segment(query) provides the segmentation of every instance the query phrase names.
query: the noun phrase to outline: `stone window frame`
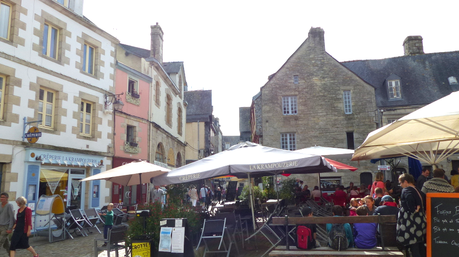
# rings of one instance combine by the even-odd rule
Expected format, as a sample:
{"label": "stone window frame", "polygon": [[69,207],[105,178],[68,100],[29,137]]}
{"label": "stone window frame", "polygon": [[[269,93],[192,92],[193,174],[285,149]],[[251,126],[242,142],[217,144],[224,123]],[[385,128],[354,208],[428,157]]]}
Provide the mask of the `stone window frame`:
{"label": "stone window frame", "polygon": [[[100,125],[101,127],[103,120],[98,113],[103,110],[103,104],[100,104],[100,99],[96,95],[80,91],[77,95],[73,96],[73,102],[76,106],[73,112],[73,119],[77,120],[76,126],[72,126],[72,133],[79,139],[94,141],[96,142],[98,139],[102,139],[102,132],[98,130]],[[91,115],[92,121],[90,134],[84,134],[80,132],[80,126],[81,104],[82,100],[84,102],[92,103],[92,113]]]}
{"label": "stone window frame", "polygon": [[161,86],[159,81],[156,81],[155,84],[155,105],[156,103],[157,107],[160,107],[161,101],[160,103],[161,90]]}
{"label": "stone window frame", "polygon": [[30,117],[31,120],[38,120],[39,91],[41,88],[53,91],[55,92],[54,115],[53,120],[53,124],[52,128],[39,125],[43,133],[48,133],[52,134],[59,135],[66,132],[66,126],[68,125],[62,123],[62,117],[67,117],[67,109],[63,108],[63,102],[68,100],[68,94],[63,92],[63,85],[56,82],[39,77],[37,77],[36,83],[30,82],[30,90],[36,92],[35,100],[29,100],[28,107],[35,110],[34,117]]}
{"label": "stone window frame", "polygon": [[351,114],[353,113],[352,106],[352,101],[351,90],[343,90],[343,105],[344,113],[347,114]]}
{"label": "stone window frame", "polygon": [[137,143],[137,127],[133,125],[126,125],[126,138],[125,142],[128,143]]}
{"label": "stone window frame", "polygon": [[11,45],[17,47],[18,45],[25,46],[25,38],[19,36],[19,29],[23,30],[25,31],[27,27],[26,23],[20,20],[20,14],[27,15],[27,9],[22,6],[22,0],[0,0],[1,3],[4,3],[10,6],[10,13],[8,31],[8,37],[7,39],[0,37],[0,41]]}
{"label": "stone window frame", "polygon": [[297,115],[298,113],[298,106],[297,101],[298,103],[297,96],[282,96],[282,111],[283,115]]}
{"label": "stone window frame", "polygon": [[3,120],[4,112],[5,98],[6,84],[7,76],[5,75],[0,74],[0,120]]}
{"label": "stone window frame", "polygon": [[12,4],[5,1],[0,1],[0,12],[2,12],[4,7],[5,8],[7,7],[9,8],[8,15],[8,20],[7,18],[6,24],[1,23],[0,26],[2,26],[2,27],[6,25],[6,38],[4,37],[0,37],[3,38],[5,40],[9,40],[11,33],[10,35],[11,27],[11,23],[12,25],[11,19],[13,10],[13,6]]}
{"label": "stone window frame", "polygon": [[[102,60],[102,56],[105,55],[105,51],[102,47],[102,43],[94,38],[90,36],[85,33],[82,33],[81,37],[77,37],[77,41],[80,45],[80,48],[76,48],[76,54],[80,57],[80,61],[76,63],[76,68],[80,70],[80,73],[94,78],[99,80],[103,78],[104,74],[101,72],[101,68],[105,66],[105,62]],[[83,63],[85,59],[84,52],[84,46],[87,45],[94,48],[93,65],[93,74],[87,72],[83,70]]]}
{"label": "stone window frame", "polygon": [[182,135],[183,131],[183,111],[180,105],[179,105],[177,109],[177,133],[180,135]]}
{"label": "stone window frame", "polygon": [[281,133],[280,136],[280,148],[286,150],[292,150],[290,151],[296,150],[296,133]]}
{"label": "stone window frame", "polygon": [[12,123],[18,124],[20,119],[18,113],[13,113],[13,105],[20,106],[21,97],[14,95],[14,91],[16,87],[22,87],[22,79],[15,77],[16,70],[14,68],[0,64],[0,69],[1,71],[0,76],[4,77],[4,87],[2,91],[3,95],[3,109],[1,114],[0,123],[1,126],[6,126],[11,127]]}
{"label": "stone window frame", "polygon": [[[140,104],[139,80],[132,77],[133,76],[128,76],[127,82],[126,97],[126,102],[139,106]],[[132,93],[131,90],[131,81],[134,82],[133,91]]]}
{"label": "stone window frame", "polygon": [[[84,136],[91,137],[92,133],[92,129],[94,121],[94,103],[83,99],[82,98],[79,110],[80,114],[80,118],[78,122],[80,129],[80,135]],[[85,116],[87,115],[87,109],[88,105],[90,106],[90,110],[89,115],[90,119],[88,124],[87,124]],[[85,129],[87,125],[89,125],[89,133],[86,133],[86,129]]]}
{"label": "stone window frame", "polygon": [[172,128],[172,117],[173,105],[172,107],[173,100],[171,95],[170,94],[166,94],[166,116],[166,120],[165,120],[167,125]]}
{"label": "stone window frame", "polygon": [[[39,44],[33,43],[32,50],[36,52],[41,57],[48,60],[61,65],[70,65],[70,58],[65,56],[65,51],[70,51],[71,47],[69,43],[66,43],[71,41],[71,32],[67,30],[67,23],[48,13],[42,9],[41,15],[35,15],[35,21],[40,23],[40,29],[34,28],[33,35],[39,38]],[[55,28],[58,30],[57,51],[57,55],[56,59],[43,53],[44,41],[44,33],[46,24]]]}
{"label": "stone window frame", "polygon": [[295,84],[299,84],[299,76],[297,75],[293,75],[293,83]]}
{"label": "stone window frame", "polygon": [[[44,27],[48,26],[48,31],[46,43],[46,46],[44,45],[45,43],[45,35],[43,35],[42,46],[43,50],[42,50],[42,54],[51,58],[58,60],[59,56],[59,49],[60,41],[59,43],[60,35],[60,31],[61,29],[48,22],[44,22]],[[52,36],[52,29],[56,30],[57,35],[56,36],[55,49],[51,49],[51,43],[53,39]],[[43,53],[44,49],[45,50],[45,46],[46,48],[46,53]],[[53,51],[55,55],[55,57],[52,57]]]}

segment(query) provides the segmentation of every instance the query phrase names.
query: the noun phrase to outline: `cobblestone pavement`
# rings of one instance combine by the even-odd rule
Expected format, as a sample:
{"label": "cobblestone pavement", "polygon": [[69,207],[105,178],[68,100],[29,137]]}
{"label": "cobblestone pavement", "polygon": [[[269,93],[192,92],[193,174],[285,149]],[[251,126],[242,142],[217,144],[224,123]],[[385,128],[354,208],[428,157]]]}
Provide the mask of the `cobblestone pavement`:
{"label": "cobblestone pavement", "polygon": [[[94,238],[103,236],[96,231],[95,229],[94,232],[89,234],[87,237],[77,236],[73,239],[68,239],[61,241],[50,243],[47,236],[41,236],[31,237],[29,240],[30,245],[36,250],[40,257],[94,257]],[[265,238],[261,237],[256,237],[256,243],[252,240],[246,245],[246,249],[242,249],[240,245],[240,240],[237,239],[240,250],[239,256],[234,248],[231,250],[231,256],[236,257],[259,257],[269,248],[269,244]],[[32,255],[28,250],[19,249],[16,253],[16,257],[31,257]],[[8,256],[4,249],[0,249],[0,257],[4,257]],[[102,252],[99,252],[98,257],[107,257],[106,251]],[[119,254],[120,257],[125,256],[125,252],[120,249]],[[214,256],[222,256],[222,254],[214,255],[209,255],[209,257]],[[115,252],[111,252],[110,256],[115,256]],[[195,255],[197,257],[201,256]]]}

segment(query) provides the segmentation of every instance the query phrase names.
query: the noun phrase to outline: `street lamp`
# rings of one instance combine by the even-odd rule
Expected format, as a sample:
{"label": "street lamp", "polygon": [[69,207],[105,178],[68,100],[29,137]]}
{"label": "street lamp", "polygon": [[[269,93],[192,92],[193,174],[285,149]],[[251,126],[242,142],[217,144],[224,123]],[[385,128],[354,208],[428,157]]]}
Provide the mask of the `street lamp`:
{"label": "street lamp", "polygon": [[124,105],[124,103],[120,100],[119,96],[125,94],[123,93],[119,93],[121,94],[117,94],[109,95],[105,94],[105,107],[106,111],[108,109],[110,105],[113,105],[113,109],[117,111],[121,111]]}

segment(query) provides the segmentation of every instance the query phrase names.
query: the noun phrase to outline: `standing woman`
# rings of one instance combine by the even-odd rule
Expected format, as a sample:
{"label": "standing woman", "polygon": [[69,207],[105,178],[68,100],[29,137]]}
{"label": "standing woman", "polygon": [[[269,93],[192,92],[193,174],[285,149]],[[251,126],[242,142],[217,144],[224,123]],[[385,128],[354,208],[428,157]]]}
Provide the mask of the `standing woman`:
{"label": "standing woman", "polygon": [[189,190],[189,194],[192,204],[193,207],[197,206],[196,205],[197,199],[198,201],[198,196],[196,187],[193,185],[191,189]]}
{"label": "standing woman", "polygon": [[384,182],[383,181],[383,177],[384,177],[382,172],[378,172],[376,175],[375,181],[372,183],[371,187],[370,196],[373,196],[371,197],[376,198],[376,196],[375,189],[379,187],[379,188],[383,189],[383,195],[384,195],[386,191],[386,187]]}
{"label": "standing woman", "polygon": [[31,235],[32,223],[32,210],[28,207],[26,207],[27,200],[22,196],[17,198],[16,202],[19,208],[17,213],[16,222],[13,228],[14,231],[12,236],[10,248],[10,256],[14,257],[17,249],[26,249],[32,253],[34,257],[38,257],[39,256],[35,251],[29,244],[29,236]]}
{"label": "standing woman", "polygon": [[424,208],[425,196],[423,192],[416,189],[414,178],[412,175],[404,173],[399,178],[399,182],[402,188],[400,199],[400,210],[398,214],[396,233],[397,241],[409,248],[413,257],[425,257],[426,255],[425,241],[426,229],[426,220]]}

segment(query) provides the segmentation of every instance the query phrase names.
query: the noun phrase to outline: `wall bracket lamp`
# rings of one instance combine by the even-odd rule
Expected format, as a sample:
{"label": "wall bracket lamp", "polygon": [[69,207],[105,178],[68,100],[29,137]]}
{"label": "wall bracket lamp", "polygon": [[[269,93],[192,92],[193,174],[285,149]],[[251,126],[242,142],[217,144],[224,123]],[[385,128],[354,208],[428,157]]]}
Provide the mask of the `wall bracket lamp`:
{"label": "wall bracket lamp", "polygon": [[124,104],[120,99],[120,95],[122,95],[125,93],[121,93],[119,94],[115,94],[109,95],[105,94],[105,108],[107,111],[110,107],[110,105],[113,105],[113,109],[117,111],[121,111],[124,105]]}

